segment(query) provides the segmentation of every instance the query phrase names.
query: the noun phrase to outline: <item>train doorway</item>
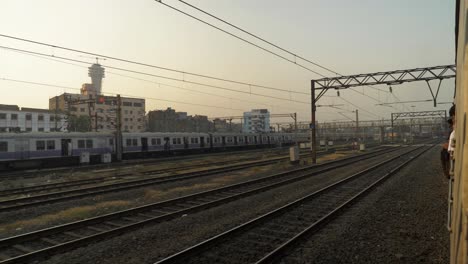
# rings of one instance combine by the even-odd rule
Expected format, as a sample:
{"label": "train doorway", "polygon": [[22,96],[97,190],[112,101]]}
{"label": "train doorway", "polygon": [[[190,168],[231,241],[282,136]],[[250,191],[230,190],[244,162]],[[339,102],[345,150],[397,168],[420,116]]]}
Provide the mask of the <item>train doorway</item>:
{"label": "train doorway", "polygon": [[147,152],[148,150],[148,138],[141,138],[142,153],[143,152]]}
{"label": "train doorway", "polygon": [[72,143],[71,139],[61,139],[61,155],[64,156],[71,156],[72,152]]}

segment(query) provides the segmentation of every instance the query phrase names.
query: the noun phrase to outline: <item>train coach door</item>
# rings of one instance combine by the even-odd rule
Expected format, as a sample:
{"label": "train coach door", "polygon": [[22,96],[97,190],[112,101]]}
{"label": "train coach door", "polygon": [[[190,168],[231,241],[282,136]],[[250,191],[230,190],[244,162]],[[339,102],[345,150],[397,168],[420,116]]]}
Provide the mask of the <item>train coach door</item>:
{"label": "train coach door", "polygon": [[249,144],[248,137],[249,136],[244,136],[244,141],[245,145],[248,145]]}
{"label": "train coach door", "polygon": [[222,136],[222,146],[225,146],[226,144],[226,137],[224,136]]}
{"label": "train coach door", "polygon": [[148,138],[141,138],[141,142],[142,152],[147,152],[148,150]]}
{"label": "train coach door", "polygon": [[205,147],[205,137],[200,137],[200,147],[203,148]]}
{"label": "train coach door", "polygon": [[15,154],[15,158],[18,159],[29,159],[30,157],[30,149],[29,140],[27,139],[16,139],[15,142],[15,152],[19,154]]}
{"label": "train coach door", "polygon": [[72,152],[72,143],[71,139],[61,139],[61,155],[64,156],[71,156]]}
{"label": "train coach door", "polygon": [[170,139],[169,137],[165,137],[164,140],[164,149],[165,151],[169,151],[170,149]]}
{"label": "train coach door", "polygon": [[189,142],[188,137],[183,137],[184,149],[188,149],[189,147]]}

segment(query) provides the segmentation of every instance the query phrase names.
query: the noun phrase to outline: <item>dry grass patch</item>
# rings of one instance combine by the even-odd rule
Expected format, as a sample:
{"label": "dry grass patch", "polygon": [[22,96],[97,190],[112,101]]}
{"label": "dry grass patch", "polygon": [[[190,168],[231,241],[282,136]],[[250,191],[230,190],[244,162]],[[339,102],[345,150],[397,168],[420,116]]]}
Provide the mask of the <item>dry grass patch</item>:
{"label": "dry grass patch", "polygon": [[59,223],[74,221],[80,220],[88,218],[101,214],[124,209],[130,205],[129,201],[118,200],[114,201],[110,201],[99,203],[95,205],[91,206],[85,206],[70,208],[60,212],[53,214],[49,214],[43,215],[33,219],[21,220],[8,224],[0,225],[0,233],[5,233],[9,232],[18,231],[27,228],[38,228],[42,226],[46,226],[55,225]]}
{"label": "dry grass patch", "polygon": [[190,192],[191,193],[195,192],[209,189],[213,189],[227,184],[233,181],[231,176],[226,176],[224,177],[220,177],[210,180],[205,183],[196,184],[188,186],[183,186],[170,189],[166,190],[153,190],[149,189],[144,191],[143,200],[150,202],[150,201],[161,200],[167,197],[180,196],[185,195]]}
{"label": "dry grass patch", "polygon": [[318,159],[318,162],[322,162],[327,161],[334,160],[345,157],[346,155],[347,157],[347,154],[341,153],[332,153],[334,154],[330,154],[322,157]]}

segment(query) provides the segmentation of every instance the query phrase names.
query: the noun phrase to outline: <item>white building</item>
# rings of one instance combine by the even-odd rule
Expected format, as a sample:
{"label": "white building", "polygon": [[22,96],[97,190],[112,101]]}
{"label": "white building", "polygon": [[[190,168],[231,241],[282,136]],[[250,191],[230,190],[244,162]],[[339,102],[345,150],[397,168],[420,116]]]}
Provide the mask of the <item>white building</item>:
{"label": "white building", "polygon": [[[116,131],[117,119],[117,97],[113,96],[98,96],[66,93],[49,99],[49,107],[50,111],[56,110],[65,114],[71,118],[83,116],[88,118],[90,122],[90,130],[102,132],[111,132]],[[144,132],[146,129],[145,114],[145,99],[121,97],[122,132]]]}
{"label": "white building", "polygon": [[268,110],[266,109],[254,109],[250,112],[244,112],[243,128],[242,129],[243,133],[253,133],[270,132],[270,114]]}
{"label": "white building", "polygon": [[0,132],[43,132],[62,131],[66,131],[66,125],[65,116],[46,109],[39,109],[22,107],[21,109],[16,105],[0,105]]}

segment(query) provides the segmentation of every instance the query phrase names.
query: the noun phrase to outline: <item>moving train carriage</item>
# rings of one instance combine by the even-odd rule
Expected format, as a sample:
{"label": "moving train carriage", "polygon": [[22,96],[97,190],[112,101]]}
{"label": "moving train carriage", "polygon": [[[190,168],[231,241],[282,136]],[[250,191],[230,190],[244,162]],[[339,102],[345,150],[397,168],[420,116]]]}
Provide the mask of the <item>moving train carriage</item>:
{"label": "moving train carriage", "polygon": [[176,133],[154,132],[145,132],[141,133],[123,133],[123,153],[140,152],[150,152],[165,151],[191,149],[202,149],[209,148],[209,135],[204,133]]}
{"label": "moving train carriage", "polygon": [[93,155],[113,152],[113,143],[108,140],[113,138],[111,134],[101,133],[46,133],[40,132],[36,133],[15,134],[11,134],[7,133],[0,135],[0,160],[18,160],[61,157],[72,156],[78,156],[83,152],[88,152]]}

